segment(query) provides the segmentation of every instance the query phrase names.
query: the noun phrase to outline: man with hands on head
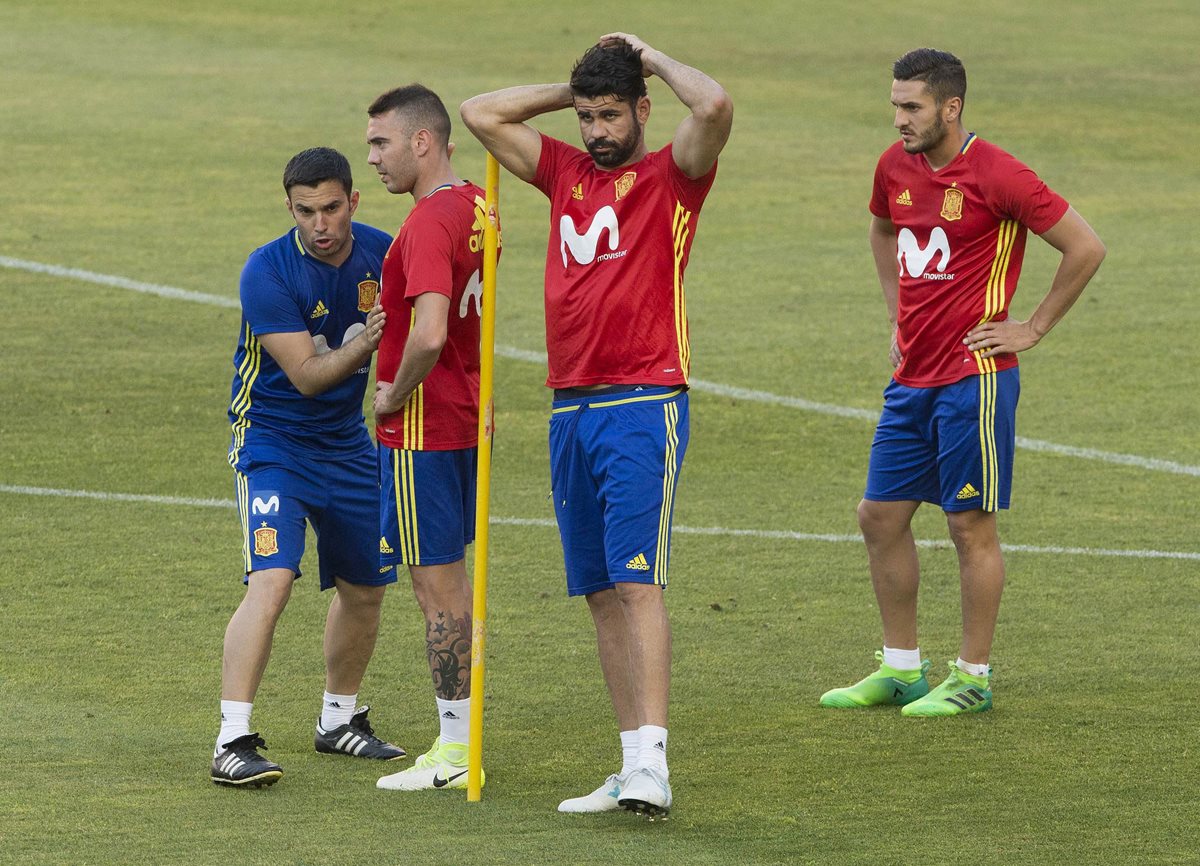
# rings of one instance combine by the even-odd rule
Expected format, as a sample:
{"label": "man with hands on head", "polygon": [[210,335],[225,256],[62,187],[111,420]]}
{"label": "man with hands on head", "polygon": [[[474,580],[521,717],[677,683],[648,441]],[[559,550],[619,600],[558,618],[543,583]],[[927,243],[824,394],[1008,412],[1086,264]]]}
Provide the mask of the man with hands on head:
{"label": "man with hands on head", "polygon": [[[688,440],[688,386],[690,351],[683,277],[702,206],[715,177],[717,159],[730,134],[733,104],[718,82],[626,33],[603,36],[574,66],[569,83],[518,86],[474,97],[460,107],[466,126],[509,171],[540,189],[550,199],[550,230],[545,273],[545,315],[549,373],[547,385],[555,390],[550,426],[551,480],[570,596],[585,595],[595,627],[600,664],[618,722],[623,764],[594,792],[562,802],[560,812],[597,812],[623,808],[653,816],[665,815],[673,803],[666,759],[671,633],[664,601],[675,490]],[[644,79],[652,75],[661,79],[689,111],[666,148],[649,152],[643,134],[651,109]],[[540,115],[566,108],[575,113],[586,152],[545,135],[526,122]]]}

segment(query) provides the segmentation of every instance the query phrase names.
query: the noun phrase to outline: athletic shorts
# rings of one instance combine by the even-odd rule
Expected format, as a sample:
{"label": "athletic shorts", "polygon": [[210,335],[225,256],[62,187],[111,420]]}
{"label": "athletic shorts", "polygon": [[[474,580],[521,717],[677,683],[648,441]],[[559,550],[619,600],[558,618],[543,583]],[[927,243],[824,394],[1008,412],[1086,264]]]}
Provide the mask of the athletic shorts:
{"label": "athletic shorts", "polygon": [[466,546],[474,541],[477,458],[477,448],[440,451],[399,450],[380,444],[378,448],[380,544],[378,557],[380,566],[445,564],[464,559]]}
{"label": "athletic shorts", "polygon": [[300,578],[300,565],[305,545],[305,522],[310,522],[316,535],[321,590],[332,588],[336,577],[358,585],[382,585],[396,581],[395,568],[381,569],[376,550],[374,530],[378,523],[379,498],[373,454],[368,451],[354,457],[327,462],[286,457],[282,450],[262,448],[247,457],[246,472],[235,470],[236,493],[243,534],[243,550],[246,573],[272,568],[287,568]]}
{"label": "athletic shorts", "polygon": [[666,586],[675,491],[689,436],[688,395],[681,387],[630,387],[621,391],[566,397],[557,391],[550,422],[549,437],[553,499],[564,553],[568,595],[584,595],[613,587],[619,581]]}
{"label": "athletic shorts", "polygon": [[982,509],[990,512],[1009,508],[1015,440],[1015,415],[1020,389],[1018,367],[998,372],[971,376],[949,385],[925,388],[908,387],[892,381],[884,391],[884,405],[871,450],[865,498],[872,501],[922,501],[936,504],[948,512]]}

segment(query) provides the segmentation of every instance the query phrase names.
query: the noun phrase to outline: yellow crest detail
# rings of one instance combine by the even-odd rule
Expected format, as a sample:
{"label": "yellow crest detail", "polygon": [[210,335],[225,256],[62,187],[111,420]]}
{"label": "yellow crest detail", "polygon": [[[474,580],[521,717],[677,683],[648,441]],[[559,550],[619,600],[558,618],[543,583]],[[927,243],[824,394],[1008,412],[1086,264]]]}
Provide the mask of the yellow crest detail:
{"label": "yellow crest detail", "polygon": [[278,552],[277,535],[277,530],[264,525],[254,531],[255,549],[255,554],[261,556],[269,556]]}
{"label": "yellow crest detail", "polygon": [[584,198],[583,187],[582,181],[572,188],[572,198],[576,200],[581,200]]}
{"label": "yellow crest detail", "polygon": [[367,313],[374,307],[379,291],[379,282],[374,280],[363,280],[358,285],[358,303],[357,307],[360,312]]}
{"label": "yellow crest detail", "polygon": [[964,195],[958,188],[950,188],[945,191],[941,215],[942,218],[948,221],[954,221],[962,218]]}
{"label": "yellow crest detail", "polygon": [[636,179],[636,172],[630,171],[625,173],[614,182],[615,192],[615,200],[619,200],[629,193]]}

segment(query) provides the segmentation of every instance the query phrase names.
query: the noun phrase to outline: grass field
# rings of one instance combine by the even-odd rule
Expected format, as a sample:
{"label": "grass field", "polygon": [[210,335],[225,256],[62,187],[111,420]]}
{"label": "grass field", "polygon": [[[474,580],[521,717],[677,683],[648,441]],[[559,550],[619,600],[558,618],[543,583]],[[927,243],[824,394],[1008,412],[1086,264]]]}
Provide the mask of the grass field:
{"label": "grass field", "polygon": [[[951,5],[621,2],[578,9],[541,1],[438,10],[424,4],[3,0],[0,4],[0,145],[5,156],[0,286],[6,309],[0,399],[0,698],[0,863],[892,864],[949,863],[1200,863],[1198,762],[1200,400],[1196,400],[1200,171],[1193,149],[1200,104],[1200,13],[1191,2],[964,3]],[[694,376],[692,443],[679,491],[670,593],[676,647],[671,732],[675,809],[668,823],[556,814],[556,802],[596,785],[619,757],[585,606],[566,599],[547,489],[545,368],[524,358],[544,348],[539,294],[548,214],[540,193],[504,176],[505,258],[501,269],[484,800],[377,792],[378,766],[316,756],[310,744],[323,681],[319,634],[327,601],[306,576],[285,613],[253,720],[288,775],[259,793],[217,789],[206,778],[216,721],[222,632],[240,597],[238,528],[225,452],[238,274],[248,252],[289,228],[279,178],[285,161],[303,147],[329,143],[351,156],[362,191],[361,220],[394,230],[411,201],[388,196],[365,165],[365,105],[388,86],[421,79],[451,104],[506,84],[561,80],[586,46],[614,28],[629,31],[721,80],[736,102],[735,129],[705,210],[688,277]],[[969,69],[966,126],[1029,162],[1090,221],[1108,245],[1108,259],[1079,304],[1043,344],[1024,357],[1014,507],[1000,519],[1010,575],[994,654],[996,710],[984,716],[927,724],[886,712],[821,712],[816,696],[865,673],[880,630],[853,516],[887,367],[887,324],[865,238],[874,159],[894,139],[888,102],[891,60],[921,43],[956,51]],[[379,648],[363,689],[379,731],[417,754],[435,735],[418,608],[404,587],[389,594]],[[958,646],[958,580],[953,552],[936,544],[923,551],[922,644],[939,674]],[[1044,293],[1057,256],[1032,239],[1014,313],[1025,315]],[[650,145],[663,144],[684,113],[660,82],[651,81]],[[458,125],[459,172],[481,180],[483,153]],[[943,518],[928,507],[917,516],[918,538],[944,539]],[[128,280],[200,293],[189,298],[131,290]],[[574,141],[573,118],[562,113],[543,128]],[[107,284],[64,268],[125,279]]]}

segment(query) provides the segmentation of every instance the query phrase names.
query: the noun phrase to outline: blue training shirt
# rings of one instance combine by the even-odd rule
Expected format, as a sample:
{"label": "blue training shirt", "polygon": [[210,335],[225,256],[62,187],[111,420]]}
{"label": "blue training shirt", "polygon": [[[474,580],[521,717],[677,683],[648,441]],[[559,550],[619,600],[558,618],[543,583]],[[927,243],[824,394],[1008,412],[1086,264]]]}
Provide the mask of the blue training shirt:
{"label": "blue training shirt", "polygon": [[365,224],[352,223],[353,252],[339,268],[320,261],[305,251],[296,228],[251,253],[242,271],[240,285],[242,313],[240,336],[233,360],[235,371],[228,414],[233,428],[228,458],[231,466],[244,471],[257,445],[265,452],[302,450],[314,456],[338,457],[373,449],[362,411],[370,361],[342,382],[319,395],[307,397],[300,393],[257,338],[264,334],[308,331],[320,352],[336,349],[365,329],[366,315],[377,298],[382,262],[392,240],[388,234]]}

